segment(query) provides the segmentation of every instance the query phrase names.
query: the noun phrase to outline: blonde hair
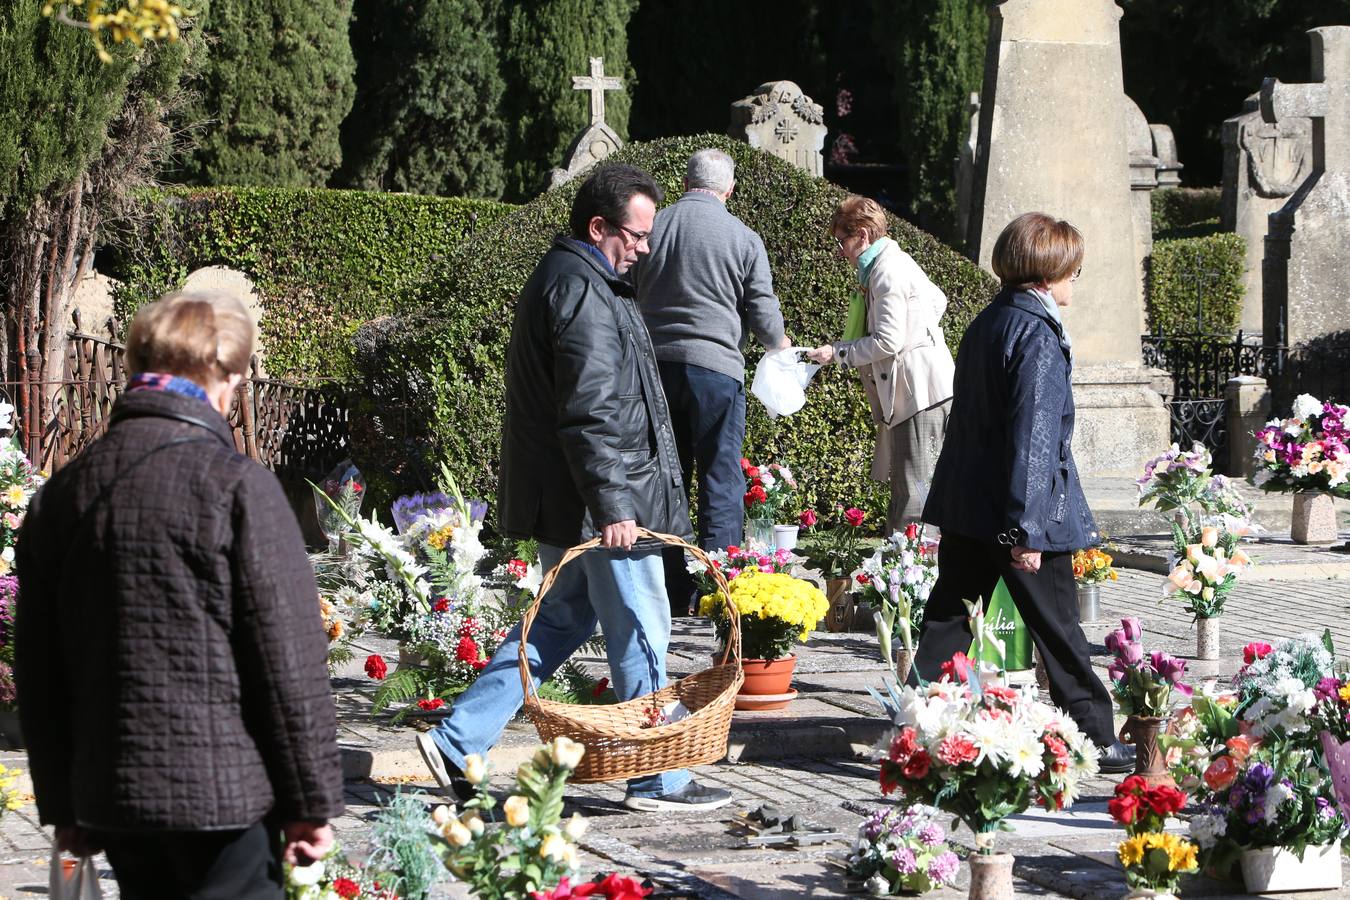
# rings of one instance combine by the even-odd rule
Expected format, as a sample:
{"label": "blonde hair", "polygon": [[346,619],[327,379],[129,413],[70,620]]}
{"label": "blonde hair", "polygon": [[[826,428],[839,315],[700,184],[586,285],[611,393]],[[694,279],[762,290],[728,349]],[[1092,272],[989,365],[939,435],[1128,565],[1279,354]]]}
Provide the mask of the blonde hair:
{"label": "blonde hair", "polygon": [[1084,254],[1084,240],[1080,231],[1070,223],[1039,212],[1030,212],[1019,216],[1006,226],[997,239],[992,251],[991,267],[1004,286],[1058,282],[1073,275],[1081,266]]}
{"label": "blonde hair", "polygon": [[869,242],[874,242],[887,235],[888,229],[885,213],[877,202],[869,198],[850,194],[839,202],[833,214],[830,229],[833,233],[842,232],[849,236],[863,230],[867,233]]}
{"label": "blonde hair", "polygon": [[131,375],[150,372],[184,376],[203,386],[224,380],[231,374],[246,374],[256,339],[256,329],[242,302],[236,297],[214,292],[174,292],[141,308],[131,322],[126,345],[127,366]]}

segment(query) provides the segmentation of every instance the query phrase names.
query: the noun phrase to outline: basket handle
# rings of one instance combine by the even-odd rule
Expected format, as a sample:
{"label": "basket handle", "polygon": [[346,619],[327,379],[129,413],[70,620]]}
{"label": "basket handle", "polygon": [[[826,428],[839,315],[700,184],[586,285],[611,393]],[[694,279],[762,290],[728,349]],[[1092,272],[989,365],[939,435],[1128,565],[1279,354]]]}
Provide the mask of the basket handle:
{"label": "basket handle", "polygon": [[[558,564],[545,575],[533,602],[522,616],[519,643],[519,666],[525,704],[538,701],[530,674],[527,637],[542,601],[555,582],[562,568],[587,552],[600,546],[602,540],[596,537],[565,551]],[[707,566],[724,601],[729,612],[730,628],[720,664],[725,665],[730,660],[740,660],[741,653],[740,617],[732,601],[726,578],[718,567],[713,566],[712,561],[704,550],[674,535],[651,531],[639,526],[636,531],[639,538],[650,538],[669,546],[678,547],[690,552]]]}

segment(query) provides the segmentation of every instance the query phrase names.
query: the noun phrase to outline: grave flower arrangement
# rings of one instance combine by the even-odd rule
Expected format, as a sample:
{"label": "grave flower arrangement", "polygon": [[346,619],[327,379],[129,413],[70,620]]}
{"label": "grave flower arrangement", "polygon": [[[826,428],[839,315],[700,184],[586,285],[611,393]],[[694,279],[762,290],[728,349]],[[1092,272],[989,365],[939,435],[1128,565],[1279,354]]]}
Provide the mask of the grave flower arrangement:
{"label": "grave flower arrangement", "polygon": [[[756,571],[765,574],[786,574],[791,570],[793,557],[791,551],[782,549],[755,548],[733,545],[723,550],[708,551],[707,555],[713,568],[720,570],[729,583],[745,572]],[[700,595],[716,593],[717,586],[707,564],[696,558],[691,558],[686,568],[694,577]]]}
{"label": "grave flower arrangement", "polygon": [[1236,715],[1237,695],[1231,692],[1213,694],[1202,691],[1194,693],[1188,706],[1181,708],[1173,715],[1166,734],[1159,737],[1169,772],[1182,790],[1201,796],[1214,785],[1225,783],[1260,741],[1241,733]]}
{"label": "grave flower arrangement", "polygon": [[1244,665],[1234,677],[1233,686],[1239,700],[1235,714],[1243,732],[1268,743],[1274,741],[1291,744],[1312,751],[1318,743],[1313,713],[1318,701],[1316,690],[1334,670],[1334,649],[1328,632],[1319,637],[1309,633],[1273,644],[1254,642],[1244,647]]}
{"label": "grave flower arrangement", "polygon": [[907,802],[929,804],[963,821],[976,835],[977,846],[984,855],[993,853],[995,835],[1007,817],[1022,812],[1034,803],[1052,811],[1069,807],[1078,795],[1082,779],[1096,773],[1098,751],[1066,714],[1035,699],[1035,687],[1016,689],[996,684],[984,685],[967,669],[967,681],[940,680],[920,689],[909,685],[891,692],[896,703],[888,707],[896,727],[884,742],[879,780],[884,794],[899,793]]}
{"label": "grave flower arrangement", "polygon": [[11,430],[14,406],[0,400],[0,436],[0,468],[0,707],[13,708],[17,699],[12,670],[14,659],[14,612],[17,606],[18,582],[13,573],[17,537],[32,497],[46,480],[46,473],[38,470],[27,457],[13,436],[6,434]]}
{"label": "grave flower arrangement", "polygon": [[1075,551],[1071,559],[1073,572],[1076,583],[1080,585],[1097,584],[1107,581],[1118,581],[1118,575],[1113,566],[1113,558],[1102,549],[1094,547]]}
{"label": "grave flower arrangement", "polygon": [[1186,805],[1187,799],[1184,793],[1168,785],[1149,786],[1143,777],[1135,775],[1127,778],[1115,788],[1114,797],[1107,805],[1113,820],[1125,827],[1127,838],[1118,847],[1118,856],[1125,869],[1127,882],[1131,888],[1174,894],[1181,875],[1196,872],[1198,868],[1197,847],[1179,836],[1163,832],[1167,817],[1180,812]]}
{"label": "grave flower arrangement", "polygon": [[894,533],[851,574],[863,598],[877,608],[877,628],[883,656],[889,661],[891,641],[898,638],[905,649],[913,653],[915,636],[922,622],[927,600],[937,579],[937,542],[924,539],[924,525],[910,522],[903,530]]}
{"label": "grave flower arrangement", "polygon": [[1207,619],[1221,615],[1227,597],[1240,577],[1251,566],[1251,560],[1238,545],[1238,536],[1214,526],[1201,526],[1196,541],[1177,545],[1180,556],[1170,574],[1164,591],[1183,601],[1196,619]]}
{"label": "grave flower arrangement", "polygon": [[1121,619],[1122,626],[1105,637],[1105,648],[1114,654],[1108,669],[1108,675],[1112,683],[1112,691],[1124,716],[1163,717],[1170,711],[1172,690],[1190,697],[1193,691],[1184,681],[1186,661],[1158,651],[1146,655],[1141,644],[1142,629],[1139,619],[1133,616]]}
{"label": "grave flower arrangement", "polygon": [[953,884],[959,865],[959,859],[946,843],[946,832],[935,819],[938,810],[917,804],[902,808],[890,808],[874,812],[859,826],[857,837],[847,860],[847,871],[850,876],[863,882],[866,890],[873,895],[892,896],[927,892],[936,888]]}
{"label": "grave flower arrangement", "polygon": [[831,523],[827,525],[819,525],[814,510],[806,510],[801,515],[800,520],[805,526],[809,512],[812,526],[817,528],[818,541],[811,555],[813,562],[817,563],[825,579],[847,578],[849,573],[856,567],[858,557],[856,547],[861,536],[866,515],[861,509],[837,503],[833,507]]}
{"label": "grave flower arrangement", "polygon": [[351,862],[341,846],[336,844],[324,858],[302,866],[287,863],[283,865],[283,887],[286,900],[402,900],[401,895],[372,870]]}
{"label": "grave flower arrangement", "polygon": [[743,498],[747,518],[775,523],[792,505],[792,500],[798,485],[789,467],[773,463],[758,466],[751,463],[749,459],[743,457],[739,463],[746,480],[746,491]]}
{"label": "grave flower arrangement", "polygon": [[1341,497],[1350,497],[1350,407],[1321,400],[1304,393],[1294,400],[1290,418],[1273,419],[1255,433],[1257,445],[1255,456],[1259,468],[1252,477],[1252,483],[1266,491],[1311,491],[1328,492]]}
{"label": "grave flower arrangement", "polygon": [[[747,659],[774,660],[786,657],[796,643],[806,640],[828,611],[829,605],[823,593],[810,583],[781,572],[764,572],[757,568],[743,570],[728,583],[732,601],[739,613],[743,657]],[[712,618],[718,639],[725,648],[730,632],[730,618],[723,595],[715,592],[701,596],[698,613]]]}

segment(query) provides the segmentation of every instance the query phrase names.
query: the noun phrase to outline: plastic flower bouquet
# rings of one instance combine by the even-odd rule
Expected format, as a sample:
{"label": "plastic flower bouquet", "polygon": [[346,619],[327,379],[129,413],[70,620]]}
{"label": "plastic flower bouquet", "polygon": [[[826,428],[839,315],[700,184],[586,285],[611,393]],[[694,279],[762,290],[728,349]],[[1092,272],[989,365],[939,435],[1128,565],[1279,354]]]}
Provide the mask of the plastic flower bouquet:
{"label": "plastic flower bouquet", "polygon": [[1102,549],[1094,547],[1075,551],[1072,556],[1072,568],[1076,583],[1080,585],[1097,584],[1107,581],[1118,581],[1118,575],[1113,566],[1113,558]]}
{"label": "plastic flower bouquet", "polygon": [[1342,497],[1350,496],[1350,407],[1320,400],[1303,393],[1294,400],[1291,417],[1272,420],[1255,433],[1258,445],[1254,454],[1259,467],[1252,477],[1252,483],[1266,491],[1323,491]]}
{"label": "plastic flower bouquet", "polygon": [[1238,579],[1251,565],[1251,560],[1238,545],[1238,536],[1214,526],[1204,526],[1199,529],[1198,540],[1176,547],[1181,555],[1170,574],[1164,591],[1183,601],[1196,619],[1216,617],[1222,613],[1225,601]]}
{"label": "plastic flower bouquet", "polygon": [[775,463],[759,466],[754,465],[744,456],[740,463],[746,479],[746,491],[743,497],[747,518],[774,522],[792,506],[792,498],[798,486],[790,469]]}
{"label": "plastic flower bouquet", "polygon": [[1328,633],[1320,637],[1308,634],[1281,641],[1274,646],[1263,642],[1253,642],[1244,649],[1244,665],[1234,677],[1233,686],[1238,696],[1236,715],[1244,732],[1262,740],[1290,742],[1310,751],[1317,744],[1317,734],[1312,715],[1318,703],[1316,690],[1334,670],[1334,650]]}
{"label": "plastic flower bouquet", "polygon": [[1205,790],[1215,790],[1226,785],[1236,773],[1237,766],[1243,763],[1260,740],[1241,733],[1234,712],[1237,706],[1237,695],[1230,692],[1215,694],[1198,691],[1193,694],[1189,705],[1178,710],[1173,716],[1166,734],[1159,736],[1158,742],[1164,751],[1169,773],[1182,789],[1203,797]]}
{"label": "plastic flower bouquet", "polygon": [[[775,660],[787,656],[795,644],[806,639],[828,611],[828,602],[821,591],[808,582],[780,573],[764,573],[755,568],[743,571],[729,582],[732,601],[739,613],[743,656],[747,659]],[[719,641],[725,646],[730,634],[730,620],[724,598],[718,593],[710,593],[700,598],[699,613],[712,618]]]}
{"label": "plastic flower bouquet", "polygon": [[1115,788],[1114,796],[1107,806],[1114,820],[1125,827],[1127,839],[1118,846],[1118,856],[1126,871],[1127,882],[1131,888],[1146,888],[1158,892],[1174,893],[1181,875],[1198,871],[1197,850],[1195,845],[1176,835],[1163,832],[1168,816],[1178,813],[1186,806],[1186,794],[1170,786],[1162,785],[1150,787],[1141,776],[1130,776]]}
{"label": "plastic flower bouquet", "polygon": [[864,883],[864,888],[873,896],[923,893],[939,887],[953,885],[960,861],[947,844],[944,828],[934,820],[937,810],[919,804],[902,809],[893,808],[872,813],[859,827],[856,840],[847,860],[848,875]]}
{"label": "plastic flower bouquet", "polygon": [[899,793],[907,802],[930,804],[963,821],[975,834],[980,853],[993,853],[994,838],[1006,817],[1025,811],[1033,802],[1051,811],[1069,807],[1078,795],[1081,780],[1097,772],[1098,751],[1066,714],[1035,699],[1034,685],[1018,689],[995,685],[980,685],[979,681],[959,682],[944,679],[921,688],[906,686],[892,693],[897,702],[891,712],[896,729],[887,738],[881,761],[880,782],[884,794]]}
{"label": "plastic flower bouquet", "polygon": [[1159,717],[1169,714],[1173,689],[1189,697],[1193,690],[1181,680],[1185,673],[1186,661],[1159,651],[1146,655],[1141,644],[1142,630],[1139,620],[1134,616],[1121,619],[1122,627],[1106,635],[1105,646],[1115,656],[1108,667],[1108,673],[1121,714],[1128,716]]}
{"label": "plastic flower bouquet", "polygon": [[889,661],[891,641],[897,637],[906,649],[913,652],[915,635],[920,627],[928,598],[937,579],[937,542],[925,540],[923,525],[910,522],[904,530],[895,532],[852,574],[853,581],[858,585],[863,598],[876,607],[877,631],[883,657]]}

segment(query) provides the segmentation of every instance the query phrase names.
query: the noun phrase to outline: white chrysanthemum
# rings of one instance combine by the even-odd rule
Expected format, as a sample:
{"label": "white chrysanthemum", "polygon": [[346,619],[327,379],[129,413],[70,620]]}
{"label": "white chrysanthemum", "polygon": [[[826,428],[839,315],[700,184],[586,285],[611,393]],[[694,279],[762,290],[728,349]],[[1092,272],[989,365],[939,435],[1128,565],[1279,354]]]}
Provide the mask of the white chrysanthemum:
{"label": "white chrysanthemum", "polygon": [[1227,824],[1226,816],[1210,813],[1200,813],[1191,817],[1189,824],[1189,832],[1192,839],[1203,849],[1209,849],[1216,845],[1218,838],[1225,835]]}
{"label": "white chrysanthemum", "polygon": [[1294,415],[1300,418],[1306,419],[1312,416],[1321,414],[1323,407],[1323,403],[1316,398],[1308,394],[1300,394],[1295,398],[1292,408]]}
{"label": "white chrysanthemum", "polygon": [[1044,768],[1044,749],[1036,734],[1023,730],[1017,730],[1010,735],[1012,742],[1007,754],[1010,775],[1017,777],[1024,775],[1031,778],[1039,776]]}
{"label": "white chrysanthemum", "polygon": [[1008,724],[1003,720],[977,716],[962,723],[960,730],[973,741],[979,753],[972,764],[977,767],[987,760],[997,765],[1006,760],[1012,743],[1008,738]]}

